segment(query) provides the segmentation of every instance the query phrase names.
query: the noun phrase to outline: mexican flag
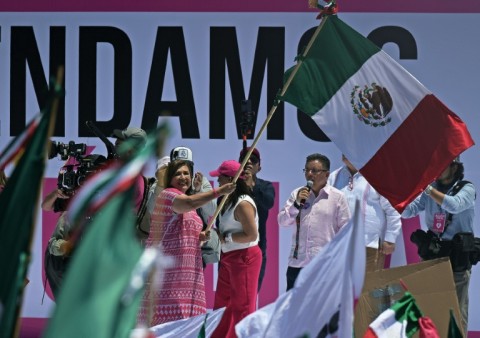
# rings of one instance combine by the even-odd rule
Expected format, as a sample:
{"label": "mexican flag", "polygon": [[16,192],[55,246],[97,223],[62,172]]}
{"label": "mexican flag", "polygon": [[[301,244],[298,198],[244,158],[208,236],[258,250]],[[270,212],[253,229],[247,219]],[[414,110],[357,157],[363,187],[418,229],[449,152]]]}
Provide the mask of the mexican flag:
{"label": "mexican flag", "polygon": [[6,148],[0,153],[0,168],[2,169],[14,160],[19,159],[4,189],[0,195],[0,237],[2,241],[0,248],[0,337],[14,337],[18,334],[17,330],[18,318],[20,314],[24,291],[25,282],[31,259],[31,251],[32,239],[34,234],[38,210],[38,205],[48,150],[50,143],[49,139],[53,131],[58,101],[61,95],[61,89],[59,84],[63,82],[63,73],[59,73],[58,83],[51,83],[49,96],[46,105],[38,115],[28,124],[23,132],[12,140]]}
{"label": "mexican flag", "polygon": [[351,28],[335,15],[324,17],[296,67],[287,70],[284,76],[284,92],[281,99],[294,105],[312,118],[321,129],[359,170],[376,190],[390,201],[397,210],[401,211],[462,152],[474,144],[465,124],[413,76],[373,43]]}
{"label": "mexican flag", "polygon": [[154,259],[162,259],[160,255],[152,255],[140,245],[134,234],[136,219],[134,207],[134,182],[155,153],[163,151],[167,125],[163,125],[153,134],[149,135],[146,146],[125,163],[108,167],[88,180],[71,203],[67,212],[72,223],[85,225],[80,220],[89,216],[90,222],[77,243],[53,315],[49,321],[44,338],[60,337],[106,337],[129,337],[136,324],[137,313],[144,290],[145,279],[148,275]]}
{"label": "mexican flag", "polygon": [[429,317],[424,317],[421,311],[417,305],[413,296],[408,292],[390,308],[383,312],[370,324],[368,329],[363,338],[371,338],[380,337],[391,338],[410,337],[418,331],[420,337],[438,338],[439,336],[437,329]]}

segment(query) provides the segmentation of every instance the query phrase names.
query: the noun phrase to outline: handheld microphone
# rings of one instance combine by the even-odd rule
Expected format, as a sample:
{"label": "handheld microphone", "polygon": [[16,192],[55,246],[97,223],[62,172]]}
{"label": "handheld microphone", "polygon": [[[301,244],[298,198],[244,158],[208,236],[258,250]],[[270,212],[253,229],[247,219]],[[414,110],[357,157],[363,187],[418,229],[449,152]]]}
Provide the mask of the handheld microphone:
{"label": "handheld microphone", "polygon": [[[310,181],[307,181],[306,187],[308,191],[310,191],[313,185],[313,181],[309,180]],[[306,201],[306,199],[301,199],[300,204],[299,202],[300,208],[301,209],[303,209],[304,205]]]}

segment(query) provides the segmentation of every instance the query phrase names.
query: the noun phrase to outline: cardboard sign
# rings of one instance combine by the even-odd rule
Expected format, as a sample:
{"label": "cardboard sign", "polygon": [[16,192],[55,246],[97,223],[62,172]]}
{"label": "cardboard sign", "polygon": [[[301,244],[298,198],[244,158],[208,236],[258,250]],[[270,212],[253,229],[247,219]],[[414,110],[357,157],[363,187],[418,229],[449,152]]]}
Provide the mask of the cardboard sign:
{"label": "cardboard sign", "polygon": [[450,318],[449,310],[453,309],[457,324],[461,327],[461,317],[449,258],[442,258],[410,265],[367,273],[362,294],[355,308],[355,320],[354,325],[355,337],[362,337],[367,329],[369,324],[381,313],[402,297],[405,291],[402,286],[400,279],[412,294],[424,315],[430,317],[436,326],[441,337],[447,337],[448,327]]}

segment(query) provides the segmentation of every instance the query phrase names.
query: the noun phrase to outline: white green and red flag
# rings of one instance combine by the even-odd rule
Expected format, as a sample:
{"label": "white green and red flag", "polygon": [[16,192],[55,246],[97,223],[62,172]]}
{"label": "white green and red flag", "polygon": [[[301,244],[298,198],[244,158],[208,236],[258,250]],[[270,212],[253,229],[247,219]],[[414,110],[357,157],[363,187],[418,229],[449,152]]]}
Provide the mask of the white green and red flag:
{"label": "white green and red flag", "polygon": [[24,150],[29,141],[32,137],[37,129],[44,113],[40,112],[29,122],[24,130],[16,137],[10,142],[0,155],[0,169],[2,170],[16,157]]}
{"label": "white green and red flag", "polygon": [[368,329],[363,338],[374,338],[378,337],[391,338],[410,337],[418,331],[421,338],[438,338],[440,337],[434,324],[431,319],[423,315],[411,293],[406,292],[404,296],[391,307],[383,312],[370,324]]}
{"label": "white green and red flag", "polygon": [[296,70],[294,66],[286,72],[284,77],[286,90],[280,99],[292,104],[311,117],[322,130],[360,171],[377,191],[389,200],[396,209],[401,211],[462,152],[475,143],[463,121],[447,107],[405,69],[374,44],[346,24],[335,15],[329,15],[324,18],[303,55],[299,58],[300,62]]}

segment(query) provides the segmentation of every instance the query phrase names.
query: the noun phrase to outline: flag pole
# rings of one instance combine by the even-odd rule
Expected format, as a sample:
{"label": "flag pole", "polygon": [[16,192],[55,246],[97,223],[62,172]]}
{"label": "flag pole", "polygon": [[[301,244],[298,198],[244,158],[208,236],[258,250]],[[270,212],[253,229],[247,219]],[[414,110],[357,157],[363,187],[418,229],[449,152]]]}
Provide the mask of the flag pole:
{"label": "flag pole", "polygon": [[[328,19],[330,15],[323,15],[320,23],[306,47],[298,60],[298,62],[280,91],[278,96],[282,97],[286,92],[296,74],[303,63],[303,60],[308,53],[321,30]],[[273,116],[276,110],[278,105],[278,101],[276,99],[267,116],[267,117],[253,141],[250,147],[243,160],[239,169],[234,177],[232,182],[234,183],[237,181],[250,157],[259,140],[263,133]],[[204,232],[208,234],[212,226],[219,214],[225,203],[227,198],[225,196],[217,207],[214,214],[210,219]]]}

